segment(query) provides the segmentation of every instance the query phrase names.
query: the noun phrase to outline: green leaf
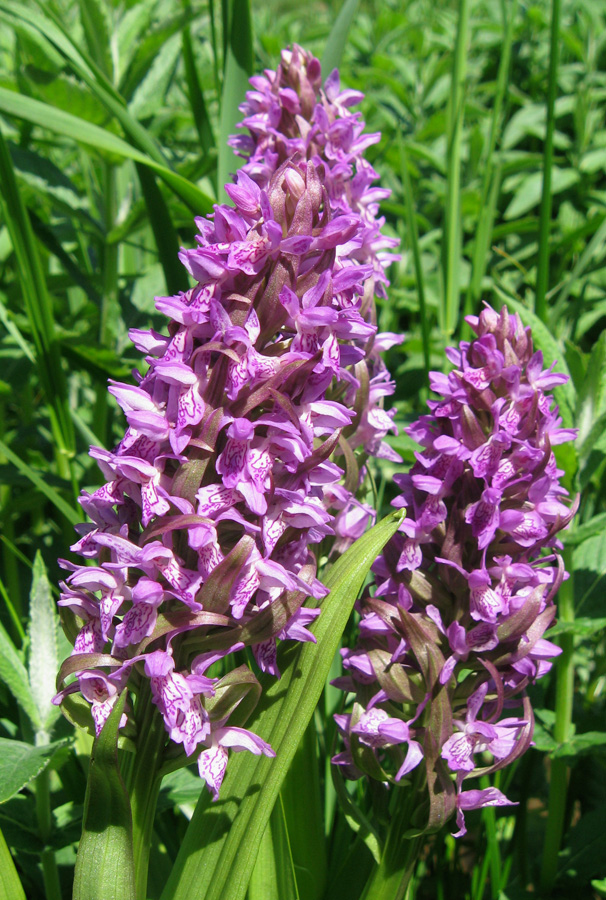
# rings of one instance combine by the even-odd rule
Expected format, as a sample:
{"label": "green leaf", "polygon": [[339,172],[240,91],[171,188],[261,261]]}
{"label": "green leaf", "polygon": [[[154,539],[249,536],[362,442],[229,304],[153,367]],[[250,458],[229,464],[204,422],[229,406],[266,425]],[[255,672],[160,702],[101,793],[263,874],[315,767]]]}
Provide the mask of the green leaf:
{"label": "green leaf", "polygon": [[193,183],[151,158],[111,132],[49,105],[4,88],[0,87],[0,112],[28,121],[86,145],[98,151],[103,151],[119,157],[141,163],[157,172],[171,189],[193,210],[202,215],[212,210],[213,200]]}
{"label": "green leaf", "polygon": [[602,332],[592,350],[587,366],[587,375],[578,393],[578,407],[576,413],[576,424],[579,431],[577,440],[580,454],[585,455],[583,445],[590,435],[594,424],[604,412],[604,400],[606,396],[606,332]]}
{"label": "green leaf", "polygon": [[112,27],[107,3],[102,0],[79,0],[80,16],[89,53],[103,72],[111,78],[113,73],[113,67],[110,43],[110,38]]}
{"label": "green leaf", "polygon": [[595,617],[601,616],[604,610],[603,599],[603,582],[606,575],[606,531],[602,531],[585,540],[573,550],[573,570],[575,574],[575,604],[576,612]]}
{"label": "green leaf", "polygon": [[55,752],[60,747],[66,745],[67,739],[51,744],[37,747],[27,743],[0,738],[0,803],[6,802],[46,768]]}
{"label": "green leaf", "polygon": [[244,898],[261,839],[284,778],[320,696],[337,647],[356,598],[376,557],[401,524],[401,511],[388,516],[355,543],[332,567],[323,580],[332,593],[322,603],[322,613],[312,628],[318,642],[287,648],[280,655],[281,680],[262,678],[264,692],[250,727],[271,744],[276,753],[276,759],[259,758],[243,753],[230,759],[220,801],[210,805],[207,796],[203,795],[183,841],[169,881],[162,895],[162,900],[185,900],[195,896],[197,900],[240,900]]}
{"label": "green leaf", "polygon": [[606,512],[592,517],[589,521],[562,533],[562,538],[567,546],[578,546],[586,540],[598,534],[602,534],[606,529]]}
{"label": "green leaf", "polygon": [[[503,215],[505,220],[510,220],[521,217],[530,210],[539,205],[541,199],[543,175],[540,171],[524,177],[518,187],[512,200]],[[568,189],[579,181],[581,175],[574,169],[559,169],[553,165],[552,172],[551,194],[556,194]]]}
{"label": "green leaf", "polygon": [[[570,887],[570,878],[582,886],[586,886],[589,879],[603,875],[603,865],[604,843],[606,839],[606,819],[603,808],[588,811],[572,829],[567,833],[567,845],[560,855],[558,874],[558,881],[566,879]],[[563,896],[572,896],[569,892]]]}
{"label": "green leaf", "polygon": [[82,518],[82,514],[77,512],[75,508],[69,505],[57,491],[48,484],[43,474],[38,472],[32,468],[11,450],[4,442],[0,440],[0,450],[7,458],[21,473],[27,477],[36,488],[49,499],[71,524],[78,524]]}
{"label": "green leaf", "polygon": [[123,713],[127,694],[125,689],[116,703],[93,747],[91,756],[83,819],[83,829],[78,851],[75,870],[73,900],[136,900],[133,856],[132,821],[129,798],[120,773],[117,756],[117,739],[120,720]]}
{"label": "green leaf", "polygon": [[580,162],[579,169],[582,172],[592,174],[606,169],[606,148],[602,147],[597,149],[592,150],[584,154]]}
{"label": "green leaf", "polygon": [[606,732],[588,732],[580,734],[576,734],[569,740],[559,745],[551,754],[552,758],[575,758],[595,753],[606,754]]}
{"label": "green leaf", "polygon": [[156,114],[163,102],[181,52],[181,34],[175,34],[168,38],[163,44],[136,90],[128,107],[131,114],[141,120]]}
{"label": "green leaf", "polygon": [[261,839],[255,866],[253,870],[248,888],[247,900],[303,900],[304,895],[299,893],[293,855],[293,842],[287,826],[283,801],[280,795],[271,813],[270,819]]}
{"label": "green leaf", "polygon": [[606,617],[598,618],[583,617],[575,619],[573,622],[561,622],[556,625],[546,633],[545,637],[550,640],[554,637],[562,634],[571,633],[582,638],[587,638],[606,628]]}
{"label": "green leaf", "polygon": [[[296,876],[296,884],[300,900],[315,900],[324,896],[327,876],[327,853],[324,829],[324,807],[320,783],[320,761],[318,757],[318,736],[313,718],[307,728],[297,750],[282,787],[279,800],[285,820],[285,826]],[[275,845],[275,824],[273,819],[278,809],[278,802],[272,813],[271,827]],[[305,784],[305,790],[300,789]]]}
{"label": "green leaf", "polygon": [[242,119],[238,107],[244,101],[249,79],[252,75],[254,66],[252,21],[250,0],[229,0],[229,19],[231,25],[225,63],[225,74],[221,98],[220,135],[218,150],[218,195],[220,202],[225,202],[227,196],[224,191],[224,185],[230,181],[229,176],[243,164],[244,160],[237,157],[227,143],[228,137],[236,132],[236,125]]}
{"label": "green leaf", "polygon": [[344,49],[347,43],[348,35],[359,5],[359,0],[345,0],[340,10],[326,42],[321,62],[322,76],[324,81],[333,70],[339,67]]}
{"label": "green leaf", "polygon": [[55,692],[55,680],[60,663],[57,640],[59,619],[41,553],[37,551],[33,566],[33,578],[30,596],[29,647],[29,679],[32,696],[38,712],[39,720],[44,731],[48,733],[60,713],[59,708],[51,703]]}
{"label": "green leaf", "polygon": [[21,658],[3,625],[0,622],[0,680],[4,682],[15,699],[29,718],[35,728],[40,727],[41,722],[36,705],[33,698],[27,672]]}
{"label": "green leaf", "polygon": [[79,210],[84,211],[87,207],[86,199],[73,183],[68,176],[49,159],[29,149],[20,148],[9,142],[9,148],[16,174],[27,183],[30,187],[51,198],[63,207],[72,211]]}
{"label": "green leaf", "polygon": [[26,900],[25,894],[14,863],[8,847],[1,831],[0,834],[0,900]]}
{"label": "green leaf", "polygon": [[197,70],[192,44],[190,27],[188,26],[182,31],[182,54],[188,90],[188,96],[195,126],[197,130],[202,149],[206,153],[215,145],[214,136]]}
{"label": "green leaf", "polygon": [[69,413],[69,401],[65,376],[62,369],[56,334],[52,302],[47,287],[45,275],[38,252],[30,221],[17,184],[11,158],[5,141],[0,130],[0,209],[3,213],[18,264],[21,292],[32,333],[39,376],[46,397],[53,434],[56,445],[57,462],[61,477],[70,477],[70,458],[75,446],[73,425]]}

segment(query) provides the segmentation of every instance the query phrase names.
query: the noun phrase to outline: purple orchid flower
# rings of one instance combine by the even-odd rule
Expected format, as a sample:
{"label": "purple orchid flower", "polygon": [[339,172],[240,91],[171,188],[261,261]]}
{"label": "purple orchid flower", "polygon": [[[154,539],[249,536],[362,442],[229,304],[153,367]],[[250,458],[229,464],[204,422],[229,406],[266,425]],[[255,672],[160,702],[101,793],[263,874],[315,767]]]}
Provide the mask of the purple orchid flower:
{"label": "purple orchid flower", "polygon": [[[466,780],[483,771],[476,757],[482,752],[492,756],[489,772],[503,767],[523,753],[531,741],[534,716],[524,688],[545,674],[560,649],[542,637],[555,616],[554,596],[565,575],[557,533],[568,525],[579,501],[568,503],[551,447],[575,437],[575,431],[561,427],[561,419],[547,392],[565,381],[564,376],[543,369],[543,356],[533,349],[531,332],[504,307],[499,314],[487,306],[479,316],[467,319],[477,337],[446,352],[454,368],[449,374],[431,373],[431,387],[441,398],[428,403],[430,414],[422,416],[406,430],[421,446],[411,471],[393,478],[402,492],[393,505],[407,509],[407,517],[374,566],[375,586],[359,605],[361,617],[358,646],[341,651],[347,675],[335,683],[356,695],[357,719],[341,716],[338,722],[346,749],[335,760],[358,778],[368,759],[356,749],[355,735],[362,744],[365,721],[391,721],[396,710],[405,722],[419,716],[413,732],[425,759],[430,804],[445,803],[439,815],[456,813],[459,835],[464,834],[464,810],[510,803],[497,789],[462,790]],[[501,718],[502,710],[522,705],[521,713]],[[401,729],[400,743],[410,743]],[[379,725],[374,741],[382,740]]]}
{"label": "purple orchid flower", "polygon": [[[129,719],[136,734],[139,698],[147,689],[173,743],[181,746],[186,757],[198,756],[200,772],[216,799],[230,748],[273,755],[265,741],[227,722],[251,674],[236,675],[221,688],[221,709],[232,710],[218,721],[213,712],[219,676],[208,678],[197,650],[225,667],[228,652],[250,646],[260,668],[279,677],[276,652],[279,641],[315,641],[310,627],[320,610],[302,608],[307,595],[319,601],[328,593],[316,576],[315,546],[324,541],[322,553],[339,553],[361,534],[374,515],[356,495],[368,454],[395,459],[384,438],[396,428],[383,405],[395,388],[378,353],[402,337],[377,334],[374,296],[384,296],[395,239],[382,235],[378,204],[389,192],[372,185],[378,176],[362,155],[380,136],[365,134],[361,115],[350,110],[362,95],[340,89],[338,73],[330,74],[323,87],[319,62],[297,46],[283,53],[278,71],[254,78],[243,108],[247,132],[231,141],[248,159],[226,191],[233,205],[215,205],[212,215],[197,219],[197,246],[182,250],[179,257],[196,284],[177,296],[156,298],[156,308],[169,319],[165,333],[135,329],[129,335],[145,359],[145,375],[136,374],[136,384],[110,382],[110,389],[129,423],[121,442],[111,450],[91,448],[107,483],[80,501],[91,522],[80,527],[72,549],[94,565],[69,564],[60,603],[83,621],[73,651],[86,658],[69,691],[79,690],[91,701],[95,723],[103,720],[136,663],[138,689]],[[118,686],[104,671],[109,656],[127,675]],[[227,650],[225,634],[234,636]]]}

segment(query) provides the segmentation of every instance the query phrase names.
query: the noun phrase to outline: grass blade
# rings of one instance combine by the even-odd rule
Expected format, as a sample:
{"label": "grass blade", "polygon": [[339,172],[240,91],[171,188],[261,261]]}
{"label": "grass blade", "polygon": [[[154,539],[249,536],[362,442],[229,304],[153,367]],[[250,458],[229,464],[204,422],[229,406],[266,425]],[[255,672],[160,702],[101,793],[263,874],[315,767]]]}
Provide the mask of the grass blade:
{"label": "grass blade", "polygon": [[464,115],[466,64],[468,38],[469,0],[459,0],[458,24],[447,115],[447,165],[444,228],[442,247],[442,264],[444,285],[443,302],[441,309],[441,326],[445,337],[449,338],[455,329],[459,308],[459,272],[461,248],[460,200],[461,146]]}
{"label": "grass blade", "polygon": [[182,38],[183,60],[190,104],[195,126],[197,130],[202,149],[205,154],[216,145],[209,116],[207,110],[203,92],[201,87],[195,62],[195,58],[192,46],[190,26],[183,29]]}
{"label": "grass blade", "polygon": [[74,507],[70,506],[58,492],[47,483],[42,473],[37,472],[33,469],[11,450],[4,442],[0,440],[0,451],[5,455],[9,462],[15,466],[21,473],[27,477],[36,488],[49,499],[68,521],[69,523],[75,525],[82,521],[82,514]]}
{"label": "grass blade", "polygon": [[501,162],[495,162],[495,153],[497,140],[501,127],[501,117],[504,100],[508,87],[514,24],[517,11],[517,0],[510,5],[502,4],[505,29],[497,79],[497,87],[492,110],[490,134],[484,157],[484,172],[482,183],[480,202],[480,218],[474,243],[470,281],[465,304],[465,316],[475,313],[481,292],[481,285],[486,269],[501,182]]}
{"label": "grass blade", "polygon": [[244,101],[249,79],[253,73],[253,32],[250,0],[229,0],[229,38],[226,49],[225,72],[221,101],[220,134],[218,153],[218,196],[221,203],[228,200],[223,187],[230,179],[230,174],[235,172],[245,160],[237,158],[227,143],[228,137],[235,133],[237,124],[242,117],[238,107]]}
{"label": "grass blade", "polygon": [[71,477],[71,460],[75,446],[74,430],[70,415],[66,380],[61,365],[61,353],[56,335],[52,304],[30,221],[18,188],[12,163],[4,137],[0,131],[0,184],[2,191],[0,203],[16,257],[24,303],[31,327],[39,376],[47,401],[55,447],[58,471],[60,476],[67,479]]}
{"label": "grass blade", "polygon": [[64,111],[5,88],[0,87],[0,112],[27,121],[95,149],[138,162],[158,173],[169,187],[196,213],[202,215],[212,211],[213,199],[199,189],[196,185],[165,166],[158,163],[111,132]]}
{"label": "grass blade", "polygon": [[552,202],[551,185],[553,158],[553,141],[555,117],[555,100],[556,96],[559,55],[561,0],[552,0],[549,72],[547,102],[547,125],[544,152],[542,193],[539,226],[539,243],[535,305],[535,312],[542,321],[546,320],[547,311],[546,298],[549,276],[549,263],[550,251],[549,246]]}
{"label": "grass blade", "polygon": [[343,52],[346,45],[350,28],[356,14],[359,4],[359,0],[345,0],[326,42],[321,62],[322,74],[324,79],[336,68],[340,65]]}
{"label": "grass blade", "polygon": [[[543,852],[541,875],[541,889],[546,895],[550,895],[558,870],[558,856],[565,826],[566,803],[568,792],[568,761],[564,758],[553,758],[551,762],[549,792],[548,815]],[[563,744],[569,739],[572,729],[572,711],[574,695],[574,636],[572,632],[566,632],[560,635],[559,642],[562,652],[557,661],[555,722],[554,727],[554,739],[559,744]],[[574,595],[574,570],[572,564],[572,548],[566,548],[564,552],[565,565],[570,574],[570,578],[561,585],[558,596],[558,613],[560,625],[574,623],[575,612]]]}
{"label": "grass blade", "polygon": [[189,284],[187,273],[178,257],[180,243],[174,227],[168,206],[156,182],[154,174],[146,167],[141,164],[136,164],[139,178],[148,213],[149,222],[153,232],[169,295],[188,290]]}
{"label": "grass blade", "polygon": [[407,155],[400,132],[398,132],[400,155],[400,167],[406,207],[406,216],[408,232],[408,241],[412,252],[418,296],[425,377],[428,382],[430,366],[430,341],[429,320],[425,296],[424,278],[419,244],[418,231],[415,215],[414,200],[408,167]]}
{"label": "grass blade", "polygon": [[275,759],[253,757],[249,754],[240,754],[230,760],[223,790],[224,799],[211,805],[206,794],[200,801],[182,844],[169,881],[162,895],[162,900],[185,900],[195,895],[198,900],[243,900],[261,839],[284,778],[319,698],[342,633],[356,597],[375,558],[399,526],[402,516],[394,512],[355,543],[334,565],[323,580],[332,593],[323,601],[322,614],[313,628],[318,643],[289,648],[282,656],[280,681],[263,677],[264,692],[251,724],[254,731],[270,742],[276,753]]}
{"label": "grass blade", "polygon": [[0,830],[0,900],[26,900],[25,894],[14,863],[4,837]]}

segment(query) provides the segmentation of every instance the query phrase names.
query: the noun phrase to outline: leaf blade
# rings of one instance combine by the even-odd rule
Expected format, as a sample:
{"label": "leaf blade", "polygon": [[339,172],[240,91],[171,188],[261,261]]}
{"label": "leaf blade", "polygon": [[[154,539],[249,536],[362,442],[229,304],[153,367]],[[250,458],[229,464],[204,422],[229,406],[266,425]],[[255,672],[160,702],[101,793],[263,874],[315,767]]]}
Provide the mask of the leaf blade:
{"label": "leaf blade", "polygon": [[[241,754],[230,761],[223,791],[226,799],[210,806],[206,795],[199,802],[161,900],[186,900],[195,889],[197,900],[217,900],[229,896],[230,900],[240,900],[244,897],[261,838],[282,783],[301,738],[317,704],[345,624],[372,563],[402,522],[402,510],[388,516],[355,543],[331,568],[323,582],[331,591],[313,628],[318,644],[307,644],[287,650],[282,656],[282,677],[280,681],[263,678],[265,691],[252,724],[255,731],[273,746],[277,756],[273,760]],[[243,798],[239,806],[235,798]]]}

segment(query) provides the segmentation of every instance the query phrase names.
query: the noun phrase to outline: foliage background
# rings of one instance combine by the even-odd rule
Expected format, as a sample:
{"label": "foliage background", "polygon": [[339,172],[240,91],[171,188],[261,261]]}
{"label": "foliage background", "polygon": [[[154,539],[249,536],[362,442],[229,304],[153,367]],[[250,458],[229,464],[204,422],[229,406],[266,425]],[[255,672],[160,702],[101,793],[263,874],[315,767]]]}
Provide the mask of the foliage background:
{"label": "foliage background", "polygon": [[[574,577],[566,584],[558,633],[565,649],[558,687],[554,676],[534,691],[539,723],[534,748],[506,779],[520,806],[502,816],[486,809],[461,843],[441,834],[427,843],[417,875],[418,897],[520,897],[539,884],[541,857],[557,869],[556,896],[606,896],[603,845],[606,650],[604,634],[606,407],[606,11],[592,0],[562,3],[557,68],[550,78],[550,22],[559,2],[362,0],[355,15],[341,63],[342,82],[367,94],[362,107],[369,131],[381,131],[384,139],[367,153],[392,195],[383,205],[387,229],[402,241],[402,260],[392,267],[390,296],[379,308],[380,329],[406,333],[406,343],[386,360],[397,380],[395,401],[400,432],[392,444],[410,463],[414,447],[401,428],[424,408],[427,370],[445,367],[444,346],[467,335],[462,312],[476,312],[482,300],[520,311],[546,356],[573,377],[558,397],[563,418],[580,429],[576,448],[557,457],[570,491],[583,491],[578,524],[566,537],[566,556]],[[127,339],[128,327],[165,327],[152,298],[188,286],[176,251],[194,243],[194,215],[207,214],[235,160],[224,144],[236,121],[243,69],[276,68],[281,48],[296,40],[321,57],[337,12],[329,3],[253,2],[254,55],[246,43],[246,4],[165,0],[52,0],[46,4],[0,2],[0,182],[0,425],[1,607],[0,738],[37,746],[26,790],[1,797],[0,824],[31,898],[43,897],[45,854],[54,858],[67,897],[82,809],[89,739],[43,709],[34,726],[10,674],[20,663],[31,688],[37,657],[33,651],[60,574],[55,559],[66,555],[79,514],[76,495],[99,484],[99,474],[87,452],[90,443],[111,447],[120,437],[123,419],[106,391],[107,378],[128,379],[138,360]],[[313,764],[319,747],[331,751],[333,694],[327,688],[307,754],[320,798],[312,810],[323,851],[306,850],[287,782],[281,799],[300,897],[355,896],[362,872],[372,864],[372,834],[358,831],[358,860],[346,859],[351,833],[323,764]],[[170,782],[162,796],[151,885],[159,894],[200,788],[187,772]],[[566,840],[558,862],[554,835],[545,839],[545,819],[556,803],[548,793],[550,771],[559,791]],[[388,509],[394,466],[386,463],[373,469],[378,503]],[[546,305],[535,301],[539,260],[548,261]],[[70,649],[61,634],[45,661],[48,672]],[[551,84],[556,91],[552,145],[549,149],[546,98]],[[541,212],[544,166],[551,174],[551,212]],[[350,797],[364,812],[366,800],[359,791]],[[570,766],[570,788],[565,806],[562,789]],[[39,812],[46,791],[49,815]]]}

